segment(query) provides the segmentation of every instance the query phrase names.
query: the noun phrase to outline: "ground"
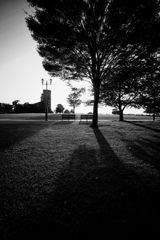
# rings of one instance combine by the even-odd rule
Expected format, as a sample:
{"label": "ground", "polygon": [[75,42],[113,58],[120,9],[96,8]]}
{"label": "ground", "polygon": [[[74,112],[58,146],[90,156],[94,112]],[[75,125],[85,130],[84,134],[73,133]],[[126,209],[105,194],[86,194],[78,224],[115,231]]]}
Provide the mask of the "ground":
{"label": "ground", "polygon": [[0,184],[1,188],[0,195],[0,229],[1,239],[20,239],[43,236],[45,240],[49,234],[61,236],[68,234],[76,239],[80,235],[82,240],[87,233],[90,236],[98,235],[100,240],[100,234],[123,236],[128,233],[130,237],[140,231],[142,235],[150,233],[152,234],[159,231],[160,202],[160,156],[159,152],[160,146],[160,121],[131,121],[119,122],[114,119],[99,122],[99,128],[94,130],[86,123],[79,124],[79,121],[34,121],[33,119],[28,121],[21,120],[17,121],[3,120],[0,121]]}

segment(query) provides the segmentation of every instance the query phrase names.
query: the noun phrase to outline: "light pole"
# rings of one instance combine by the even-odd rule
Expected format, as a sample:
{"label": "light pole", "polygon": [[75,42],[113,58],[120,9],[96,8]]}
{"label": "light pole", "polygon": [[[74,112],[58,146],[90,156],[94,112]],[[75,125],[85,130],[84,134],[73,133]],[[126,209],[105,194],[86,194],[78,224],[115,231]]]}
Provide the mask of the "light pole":
{"label": "light pole", "polygon": [[45,85],[46,87],[45,91],[46,89],[46,94],[44,91],[44,97],[43,95],[45,106],[45,121],[48,121],[48,102],[47,95],[48,85],[51,85],[52,83],[52,79],[50,79],[48,83],[47,79],[45,82],[44,79],[41,79],[42,83],[42,85]]}

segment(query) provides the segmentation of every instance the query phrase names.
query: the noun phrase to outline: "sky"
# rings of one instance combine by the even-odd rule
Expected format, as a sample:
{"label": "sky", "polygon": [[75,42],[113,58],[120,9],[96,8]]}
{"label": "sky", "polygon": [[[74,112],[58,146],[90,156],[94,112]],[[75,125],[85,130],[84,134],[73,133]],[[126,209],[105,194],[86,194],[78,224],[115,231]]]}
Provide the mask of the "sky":
{"label": "sky", "polygon": [[[46,82],[51,78],[49,74],[45,71],[42,65],[42,59],[39,55],[37,51],[37,47],[36,43],[31,36],[30,32],[27,27],[25,20],[25,11],[29,12],[30,9],[26,0],[0,0],[0,55],[1,53],[0,62],[0,103],[8,103],[12,104],[13,100],[19,100],[22,104],[26,102],[32,103],[39,102],[41,94],[45,86],[42,86],[41,79],[43,78]],[[66,100],[70,92],[70,88],[67,83],[58,78],[52,78],[52,85],[48,87],[51,91],[51,96],[52,100],[51,105],[53,111],[55,109],[57,104],[61,103],[65,109],[71,109]],[[83,104],[75,111],[86,113],[92,111],[92,107],[87,107]],[[111,113],[112,107],[105,107],[99,106],[99,113]],[[89,97],[87,90],[82,99],[84,101],[91,98]],[[140,113],[140,110],[134,110],[134,113]],[[76,87],[80,87],[84,86],[84,82],[83,85],[75,85]],[[133,112],[133,109],[127,111],[128,113]]]}

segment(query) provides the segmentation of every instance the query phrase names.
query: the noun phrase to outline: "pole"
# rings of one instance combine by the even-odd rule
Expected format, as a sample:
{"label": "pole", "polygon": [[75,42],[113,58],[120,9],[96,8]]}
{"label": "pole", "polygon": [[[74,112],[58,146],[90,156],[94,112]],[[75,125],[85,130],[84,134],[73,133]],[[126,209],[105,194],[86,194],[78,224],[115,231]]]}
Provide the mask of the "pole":
{"label": "pole", "polygon": [[[48,102],[47,95],[44,95],[45,109],[45,121],[48,121]],[[52,83],[52,79],[50,79],[50,83],[49,84],[47,80],[44,84],[44,79],[42,79],[42,85],[46,85],[46,92],[48,89],[48,85],[51,85]]]}
{"label": "pole", "polygon": [[48,108],[46,103],[45,112],[45,121],[48,121]]}

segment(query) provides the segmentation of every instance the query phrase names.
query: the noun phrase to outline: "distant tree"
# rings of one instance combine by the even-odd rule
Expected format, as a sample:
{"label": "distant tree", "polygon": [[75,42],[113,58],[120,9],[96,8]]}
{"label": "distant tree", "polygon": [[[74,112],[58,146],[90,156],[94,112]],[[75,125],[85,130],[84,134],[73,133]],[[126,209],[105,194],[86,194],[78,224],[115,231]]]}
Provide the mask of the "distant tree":
{"label": "distant tree", "polygon": [[11,104],[5,104],[4,107],[5,105],[5,110],[7,113],[11,113],[12,112],[12,108],[13,108]]}
{"label": "distant tree", "polygon": [[12,102],[13,110],[16,112],[17,105],[19,104],[20,100],[15,100]]}
{"label": "distant tree", "polygon": [[115,108],[112,110],[112,114],[119,114],[119,110],[116,108]]}
{"label": "distant tree", "polygon": [[12,105],[16,105],[21,101],[19,100],[14,100],[12,103]]}
{"label": "distant tree", "polygon": [[72,88],[71,90],[72,92],[70,93],[68,98],[67,99],[68,102],[71,107],[73,107],[73,113],[75,113],[75,108],[80,105],[82,101],[81,100],[80,98],[82,94],[85,90],[85,88],[79,88],[81,89],[76,88]]}
{"label": "distant tree", "polygon": [[7,103],[0,103],[0,113],[11,113],[12,111],[12,105]]}
{"label": "distant tree", "polygon": [[87,78],[91,80],[93,87],[94,95],[93,116],[92,127],[98,127],[98,108],[100,88],[101,84],[104,79],[108,79],[110,72],[115,70],[117,62],[114,61],[118,54],[124,46],[130,45],[143,48],[153,52],[159,46],[160,38],[159,4],[159,0],[137,0],[139,1],[131,0],[60,0],[50,0],[46,1],[38,0],[26,0],[35,8],[34,15],[27,17],[27,23],[33,37],[38,43],[38,53],[44,58],[43,65],[46,70],[53,76],[62,76],[66,79],[83,79]]}
{"label": "distant tree", "polygon": [[[144,88],[143,84],[142,83],[141,78],[144,74],[146,70],[145,66],[146,62],[144,58],[145,55],[143,51],[134,47],[134,49],[132,49],[132,47],[127,46],[128,50],[121,51],[119,55],[115,60],[116,62],[117,60],[117,67],[114,72],[110,74],[109,78],[103,81],[101,85],[101,87],[100,100],[104,103],[109,106],[112,106],[118,110],[119,116],[119,120],[123,122],[123,113],[125,108],[130,106],[139,107],[138,103],[137,105],[137,100],[139,97]],[[138,50],[138,55],[137,53]]]}
{"label": "distant tree", "polygon": [[135,108],[137,99],[138,98],[140,93],[139,86],[140,85],[138,81],[135,81],[133,78],[133,81],[129,80],[130,86],[126,84],[129,83],[120,78],[118,79],[113,78],[115,79],[112,79],[105,84],[105,87],[104,94],[102,94],[103,101],[106,105],[114,107],[117,109],[118,109],[119,115],[119,121],[123,121],[123,113],[125,108],[130,106],[130,107],[134,106]]}
{"label": "distant tree", "polygon": [[64,112],[65,113],[67,114],[71,112],[67,109],[65,109]]}
{"label": "distant tree", "polygon": [[5,110],[4,103],[0,103],[0,113],[5,113]]}
{"label": "distant tree", "polygon": [[14,100],[12,103],[14,110],[16,106],[20,101],[18,100]]}
{"label": "distant tree", "polygon": [[64,109],[63,105],[61,104],[57,104],[56,111],[56,113],[63,113]]}
{"label": "distant tree", "polygon": [[143,79],[144,90],[141,94],[138,101],[139,101],[139,105],[144,108],[146,113],[152,113],[153,117],[153,120],[155,120],[156,114],[157,116],[160,112],[160,58],[160,54],[158,53],[154,53],[156,54],[151,55],[146,64],[146,72]]}

